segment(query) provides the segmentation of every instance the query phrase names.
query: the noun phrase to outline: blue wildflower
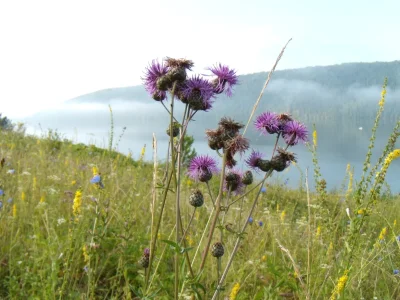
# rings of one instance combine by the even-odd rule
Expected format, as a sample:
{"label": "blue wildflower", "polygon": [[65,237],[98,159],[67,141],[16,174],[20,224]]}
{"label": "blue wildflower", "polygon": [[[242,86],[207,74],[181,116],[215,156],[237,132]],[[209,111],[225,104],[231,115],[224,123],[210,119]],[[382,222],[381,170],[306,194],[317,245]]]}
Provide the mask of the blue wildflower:
{"label": "blue wildflower", "polygon": [[15,174],[15,170],[13,169],[11,169],[7,171],[7,174]]}
{"label": "blue wildflower", "polygon": [[261,221],[259,221],[258,224],[260,227],[263,226],[263,222]]}
{"label": "blue wildflower", "polygon": [[101,188],[104,188],[104,186],[101,179],[101,176],[97,174],[97,175],[94,176],[90,181],[91,183],[96,184]]}
{"label": "blue wildflower", "polygon": [[250,224],[254,223],[253,222],[253,218],[251,217],[249,217],[248,222]]}
{"label": "blue wildflower", "polygon": [[11,202],[12,204],[13,198],[9,198],[7,201],[10,205]]}
{"label": "blue wildflower", "polygon": [[4,202],[0,201],[0,210],[3,206],[3,203]]}
{"label": "blue wildflower", "polygon": [[5,194],[4,192],[1,188],[0,190],[0,196],[6,195]]}
{"label": "blue wildflower", "polygon": [[396,237],[397,241],[399,241],[400,243],[400,235],[398,237],[397,235],[397,239]]}
{"label": "blue wildflower", "polygon": [[398,275],[400,272],[398,269],[394,269],[396,270],[393,270],[393,273],[394,275]]}
{"label": "blue wildflower", "polygon": [[261,190],[262,193],[266,193],[266,187],[262,187]]}

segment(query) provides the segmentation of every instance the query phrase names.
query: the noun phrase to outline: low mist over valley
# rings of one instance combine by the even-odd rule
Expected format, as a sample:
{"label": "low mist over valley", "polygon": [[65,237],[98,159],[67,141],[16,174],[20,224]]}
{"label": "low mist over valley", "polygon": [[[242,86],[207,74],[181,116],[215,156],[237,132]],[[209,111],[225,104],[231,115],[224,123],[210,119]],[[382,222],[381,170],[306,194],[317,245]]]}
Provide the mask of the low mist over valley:
{"label": "low mist over valley", "polygon": [[[400,61],[383,63],[354,63],[323,67],[310,67],[301,69],[276,71],[260,103],[255,116],[264,111],[288,112],[307,125],[310,131],[315,123],[318,133],[318,150],[322,173],[326,179],[330,188],[337,187],[341,184],[348,163],[355,167],[356,178],[361,172],[377,110],[384,78],[388,76],[388,85],[385,109],[377,135],[375,152],[380,155],[394,126],[400,115]],[[76,142],[94,143],[99,146],[107,147],[110,130],[110,119],[109,104],[112,108],[114,119],[114,145],[118,140],[125,126],[126,130],[118,146],[118,150],[125,153],[131,151],[134,157],[138,157],[143,145],[147,145],[146,159],[152,159],[151,143],[153,131],[159,142],[159,158],[165,160],[167,140],[165,132],[169,122],[168,114],[160,103],[151,99],[142,86],[132,86],[102,90],[77,97],[66,102],[57,109],[40,112],[24,120],[30,133],[40,134],[49,128],[56,129],[64,136]],[[197,113],[189,129],[189,134],[194,136],[195,140],[194,146],[199,154],[208,153],[215,155],[206,145],[204,130],[216,127],[220,117],[229,116],[240,122],[246,123],[256,100],[267,77],[267,72],[239,76],[240,84],[236,87],[232,98],[219,97],[215,102],[211,111]],[[268,153],[274,142],[273,138],[260,136],[251,125],[246,135],[251,141],[252,148]],[[389,170],[387,179],[396,193],[400,191],[399,179],[400,167],[396,162]],[[295,148],[302,168],[310,167],[312,173],[311,156],[304,145]],[[292,186],[296,186],[300,177],[299,172],[293,171],[280,175],[284,178],[289,177]],[[183,112],[183,105],[177,104],[175,109],[179,112]],[[169,108],[169,103],[165,100],[165,105]]]}

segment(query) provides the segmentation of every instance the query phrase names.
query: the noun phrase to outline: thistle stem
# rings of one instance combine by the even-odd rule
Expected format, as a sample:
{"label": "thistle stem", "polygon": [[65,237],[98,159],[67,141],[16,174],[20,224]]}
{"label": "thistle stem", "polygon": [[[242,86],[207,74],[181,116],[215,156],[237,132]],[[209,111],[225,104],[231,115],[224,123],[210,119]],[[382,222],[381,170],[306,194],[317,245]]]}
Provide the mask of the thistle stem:
{"label": "thistle stem", "polygon": [[208,238],[205,249],[204,250],[203,256],[200,267],[200,271],[199,272],[203,271],[210,246],[213,235],[216,225],[221,209],[221,203],[223,188],[223,181],[224,183],[226,164],[228,151],[224,151],[220,181],[219,193],[216,199],[215,208],[216,206],[215,213],[215,214],[211,225]]}
{"label": "thistle stem", "polygon": [[[238,235],[235,245],[230,257],[217,286],[213,295],[212,300],[216,299],[218,295],[222,285],[227,275],[234,258],[239,248],[240,243],[242,234],[244,233],[247,227],[248,223],[249,222],[245,222],[242,228],[242,229]],[[260,188],[249,213],[248,217],[249,219],[252,215],[257,204],[259,196],[260,196],[261,192],[261,188]],[[263,184],[267,178],[272,174],[273,170],[272,170],[268,172],[267,172],[264,177],[262,181]]]}

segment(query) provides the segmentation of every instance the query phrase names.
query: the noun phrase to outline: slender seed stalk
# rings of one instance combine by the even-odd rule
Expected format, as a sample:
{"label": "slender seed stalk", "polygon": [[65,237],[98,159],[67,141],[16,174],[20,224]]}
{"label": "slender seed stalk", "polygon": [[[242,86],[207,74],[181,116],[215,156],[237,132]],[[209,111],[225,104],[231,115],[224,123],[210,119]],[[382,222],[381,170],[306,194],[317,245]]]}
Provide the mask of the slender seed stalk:
{"label": "slender seed stalk", "polygon": [[194,218],[195,212],[196,212],[196,208],[194,208],[193,212],[190,219],[186,229],[183,233],[181,238],[180,243],[182,243],[182,242],[185,238],[189,229],[190,229],[191,224]]}

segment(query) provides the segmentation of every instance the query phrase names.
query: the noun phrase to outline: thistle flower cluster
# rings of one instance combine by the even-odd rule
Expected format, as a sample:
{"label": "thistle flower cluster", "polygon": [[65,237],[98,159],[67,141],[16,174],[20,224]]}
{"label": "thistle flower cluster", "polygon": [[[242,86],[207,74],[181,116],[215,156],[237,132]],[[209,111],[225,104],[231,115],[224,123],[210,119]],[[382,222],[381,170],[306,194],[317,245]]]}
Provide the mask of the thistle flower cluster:
{"label": "thistle flower cluster", "polygon": [[211,149],[215,150],[219,150],[223,149],[226,154],[226,164],[229,168],[233,168],[237,163],[233,156],[237,153],[243,154],[249,147],[249,143],[248,139],[244,138],[242,134],[239,133],[239,130],[243,128],[244,125],[231,119],[232,118],[223,117],[218,124],[218,128],[213,130],[206,130],[206,134],[208,139],[208,144]]}
{"label": "thistle flower cluster", "polygon": [[282,135],[285,141],[288,146],[292,146],[296,145],[300,142],[307,142],[308,138],[308,131],[305,125],[293,119],[290,115],[285,113],[281,114],[277,114],[273,112],[265,112],[256,118],[256,120],[254,124],[256,129],[264,135],[273,134],[277,134]]}
{"label": "thistle flower cluster", "polygon": [[[249,167],[256,171],[262,170],[260,171],[267,172],[273,170],[280,172],[286,169],[292,162],[296,162],[295,154],[286,150],[288,147],[296,145],[300,142],[307,142],[308,136],[308,131],[305,125],[295,120],[288,114],[278,114],[271,112],[264,112],[256,118],[256,120],[254,124],[256,129],[264,135],[273,134],[278,134],[278,139],[282,136],[286,144],[285,149],[278,147],[277,150],[277,154],[270,160],[264,159],[264,154],[261,152],[253,150],[249,157],[247,158],[246,163]],[[314,138],[316,145],[316,135],[315,133]]]}
{"label": "thistle flower cluster", "polygon": [[[153,60],[146,69],[143,79],[144,85],[147,90],[154,100],[159,101],[164,101],[167,97],[167,92],[173,92],[182,103],[188,104],[191,109],[195,111],[207,111],[211,109],[215,96],[224,92],[229,98],[232,94],[233,86],[238,83],[238,78],[235,70],[231,69],[227,66],[222,64],[218,64],[207,69],[212,73],[213,78],[211,81],[197,74],[188,76],[188,71],[191,71],[194,64],[191,60],[170,58],[168,57],[161,61]],[[173,90],[174,84],[176,84],[174,91]]]}

